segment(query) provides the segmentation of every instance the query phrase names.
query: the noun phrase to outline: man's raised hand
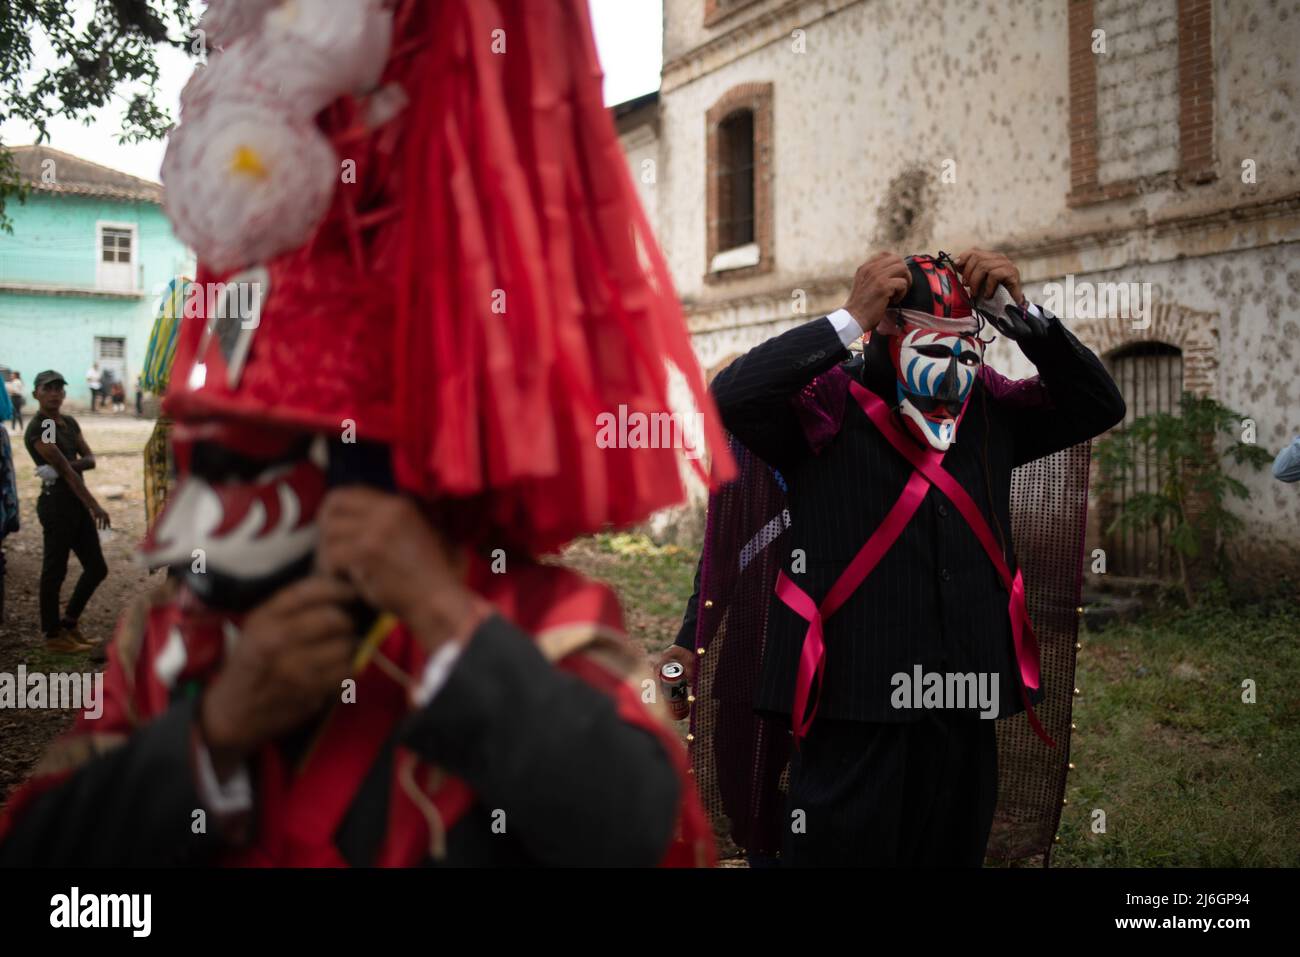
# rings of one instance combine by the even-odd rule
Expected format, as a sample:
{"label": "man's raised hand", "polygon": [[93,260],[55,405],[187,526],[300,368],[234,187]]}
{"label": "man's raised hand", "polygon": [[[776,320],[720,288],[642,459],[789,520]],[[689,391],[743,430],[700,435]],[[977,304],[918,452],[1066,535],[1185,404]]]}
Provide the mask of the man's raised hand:
{"label": "man's raised hand", "polygon": [[364,602],[405,622],[427,650],[432,651],[448,640],[467,642],[474,627],[488,615],[491,608],[465,585],[466,552],[433,527],[415,503],[405,496],[360,486],[334,488],[325,498],[319,516],[321,539],[318,549],[318,565],[323,572],[351,582]]}
{"label": "man's raised hand", "polygon": [[1003,285],[1018,305],[1024,305],[1024,298],[1018,269],[1008,257],[999,253],[973,248],[960,254],[953,260],[973,298],[988,299],[992,297],[998,285]]}
{"label": "man's raised hand", "polygon": [[354,624],[344,608],[357,597],[355,589],[347,583],[324,576],[312,576],[285,587],[246,616],[240,636],[213,683],[207,688],[200,705],[200,727],[218,773],[222,777],[258,745],[296,727],[321,710],[330,698],[338,694],[343,679],[349,676],[357,642]]}
{"label": "man's raised hand", "polygon": [[911,275],[905,260],[896,254],[882,251],[875,254],[857,269],[849,297],[843,308],[850,313],[865,333],[871,332],[884,319],[888,306],[897,302],[905,295],[911,283]]}

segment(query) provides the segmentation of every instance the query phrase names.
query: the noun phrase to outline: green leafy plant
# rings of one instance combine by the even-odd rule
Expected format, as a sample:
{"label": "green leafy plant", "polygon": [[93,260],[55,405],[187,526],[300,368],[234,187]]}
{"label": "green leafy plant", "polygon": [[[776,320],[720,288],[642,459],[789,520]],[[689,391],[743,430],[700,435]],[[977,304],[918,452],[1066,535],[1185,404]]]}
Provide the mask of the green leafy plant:
{"label": "green leafy plant", "polygon": [[[1211,398],[1182,393],[1177,414],[1161,412],[1139,418],[1096,443],[1100,492],[1117,504],[1117,514],[1107,529],[1162,530],[1164,543],[1176,559],[1183,591],[1189,607],[1196,603],[1188,570],[1188,564],[1210,551],[1221,575],[1227,573],[1224,558],[1226,542],[1241,531],[1244,523],[1226,507],[1230,499],[1246,500],[1250,489],[1227,471],[1229,463],[1258,470],[1272,462],[1272,453],[1251,442],[1241,441],[1243,416]],[[1134,470],[1140,466],[1153,472],[1150,491],[1124,491]]]}

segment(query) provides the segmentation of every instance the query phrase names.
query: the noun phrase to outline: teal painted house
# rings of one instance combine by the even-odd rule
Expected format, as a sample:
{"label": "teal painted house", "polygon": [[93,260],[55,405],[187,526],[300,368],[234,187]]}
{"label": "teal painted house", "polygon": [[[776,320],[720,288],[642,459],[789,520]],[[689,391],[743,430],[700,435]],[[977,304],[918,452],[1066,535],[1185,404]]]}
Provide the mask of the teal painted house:
{"label": "teal painted house", "polygon": [[127,387],[128,403],[133,401],[135,380],[141,370],[159,296],[175,275],[193,275],[193,256],[174,235],[162,207],[162,186],[41,145],[11,148],[23,179],[31,188],[25,203],[7,202],[7,213],[13,224],[13,234],[0,233],[0,365],[18,370],[29,387],[38,371],[52,367],[67,376],[69,405],[88,408],[90,399],[84,376],[94,362],[113,371]]}

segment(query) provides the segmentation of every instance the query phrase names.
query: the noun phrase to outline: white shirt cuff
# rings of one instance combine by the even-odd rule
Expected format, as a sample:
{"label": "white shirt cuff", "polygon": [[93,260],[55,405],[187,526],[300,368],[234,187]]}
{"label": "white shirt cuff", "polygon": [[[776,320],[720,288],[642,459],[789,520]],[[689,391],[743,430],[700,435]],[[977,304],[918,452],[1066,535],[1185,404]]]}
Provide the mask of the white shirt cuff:
{"label": "white shirt cuff", "polygon": [[199,794],[205,805],[213,812],[219,815],[237,814],[251,809],[253,803],[251,781],[246,768],[242,767],[223,785],[219,780],[211,761],[210,754],[204,743],[198,740],[196,757]]}
{"label": "white shirt cuff", "polygon": [[846,309],[840,308],[826,317],[832,324],[845,348],[863,336],[862,328]]}
{"label": "white shirt cuff", "polygon": [[462,645],[457,642],[446,642],[434,652],[426,664],[420,682],[412,693],[412,700],[417,707],[423,707],[429,703],[445,684],[463,649]]}

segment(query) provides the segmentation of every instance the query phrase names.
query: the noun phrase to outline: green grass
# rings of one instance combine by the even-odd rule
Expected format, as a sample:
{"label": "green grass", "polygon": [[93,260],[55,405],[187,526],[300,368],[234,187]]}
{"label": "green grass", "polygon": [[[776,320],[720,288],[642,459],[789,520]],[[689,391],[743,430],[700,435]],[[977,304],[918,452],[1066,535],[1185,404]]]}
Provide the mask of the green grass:
{"label": "green grass", "polygon": [[[1193,611],[1165,610],[1140,622],[1082,636],[1071,760],[1077,767],[1070,775],[1059,843],[1052,856],[1055,866],[1300,866],[1300,604],[1277,601],[1236,608],[1219,604]],[[648,652],[657,652],[673,640],[692,587],[697,552],[672,546],[658,547],[639,534],[606,534],[583,539],[566,550],[562,562],[612,585],[620,595],[632,637]],[[1242,703],[1242,681],[1255,681],[1257,704]],[[1106,812],[1106,833],[1092,833],[1093,809]]]}
{"label": "green grass", "polygon": [[[1054,864],[1066,866],[1300,866],[1300,614],[1300,605],[1275,602],[1243,608],[1217,607],[1194,611],[1172,611],[1095,635],[1085,635],[1079,661],[1072,758],[1073,764]],[[1255,681],[1256,704],[1242,703],[1243,680]],[[1092,833],[1093,810],[1106,812],[1106,833]]]}
{"label": "green grass", "polygon": [[644,536],[625,533],[596,535],[597,546],[618,561],[618,566],[627,570],[616,584],[628,601],[647,615],[680,617],[693,589],[693,580],[697,559],[696,553],[673,545],[657,546]]}
{"label": "green grass", "polygon": [[39,673],[46,674],[97,671],[100,666],[91,663],[87,654],[67,654],[50,652],[42,641],[40,645],[33,645],[24,656],[23,661],[28,673]]}
{"label": "green grass", "polygon": [[680,626],[686,604],[692,592],[698,552],[672,545],[656,546],[646,536],[633,533],[601,533],[575,542],[564,551],[561,563],[613,586],[622,604],[629,634],[647,653],[656,653],[672,643]]}

